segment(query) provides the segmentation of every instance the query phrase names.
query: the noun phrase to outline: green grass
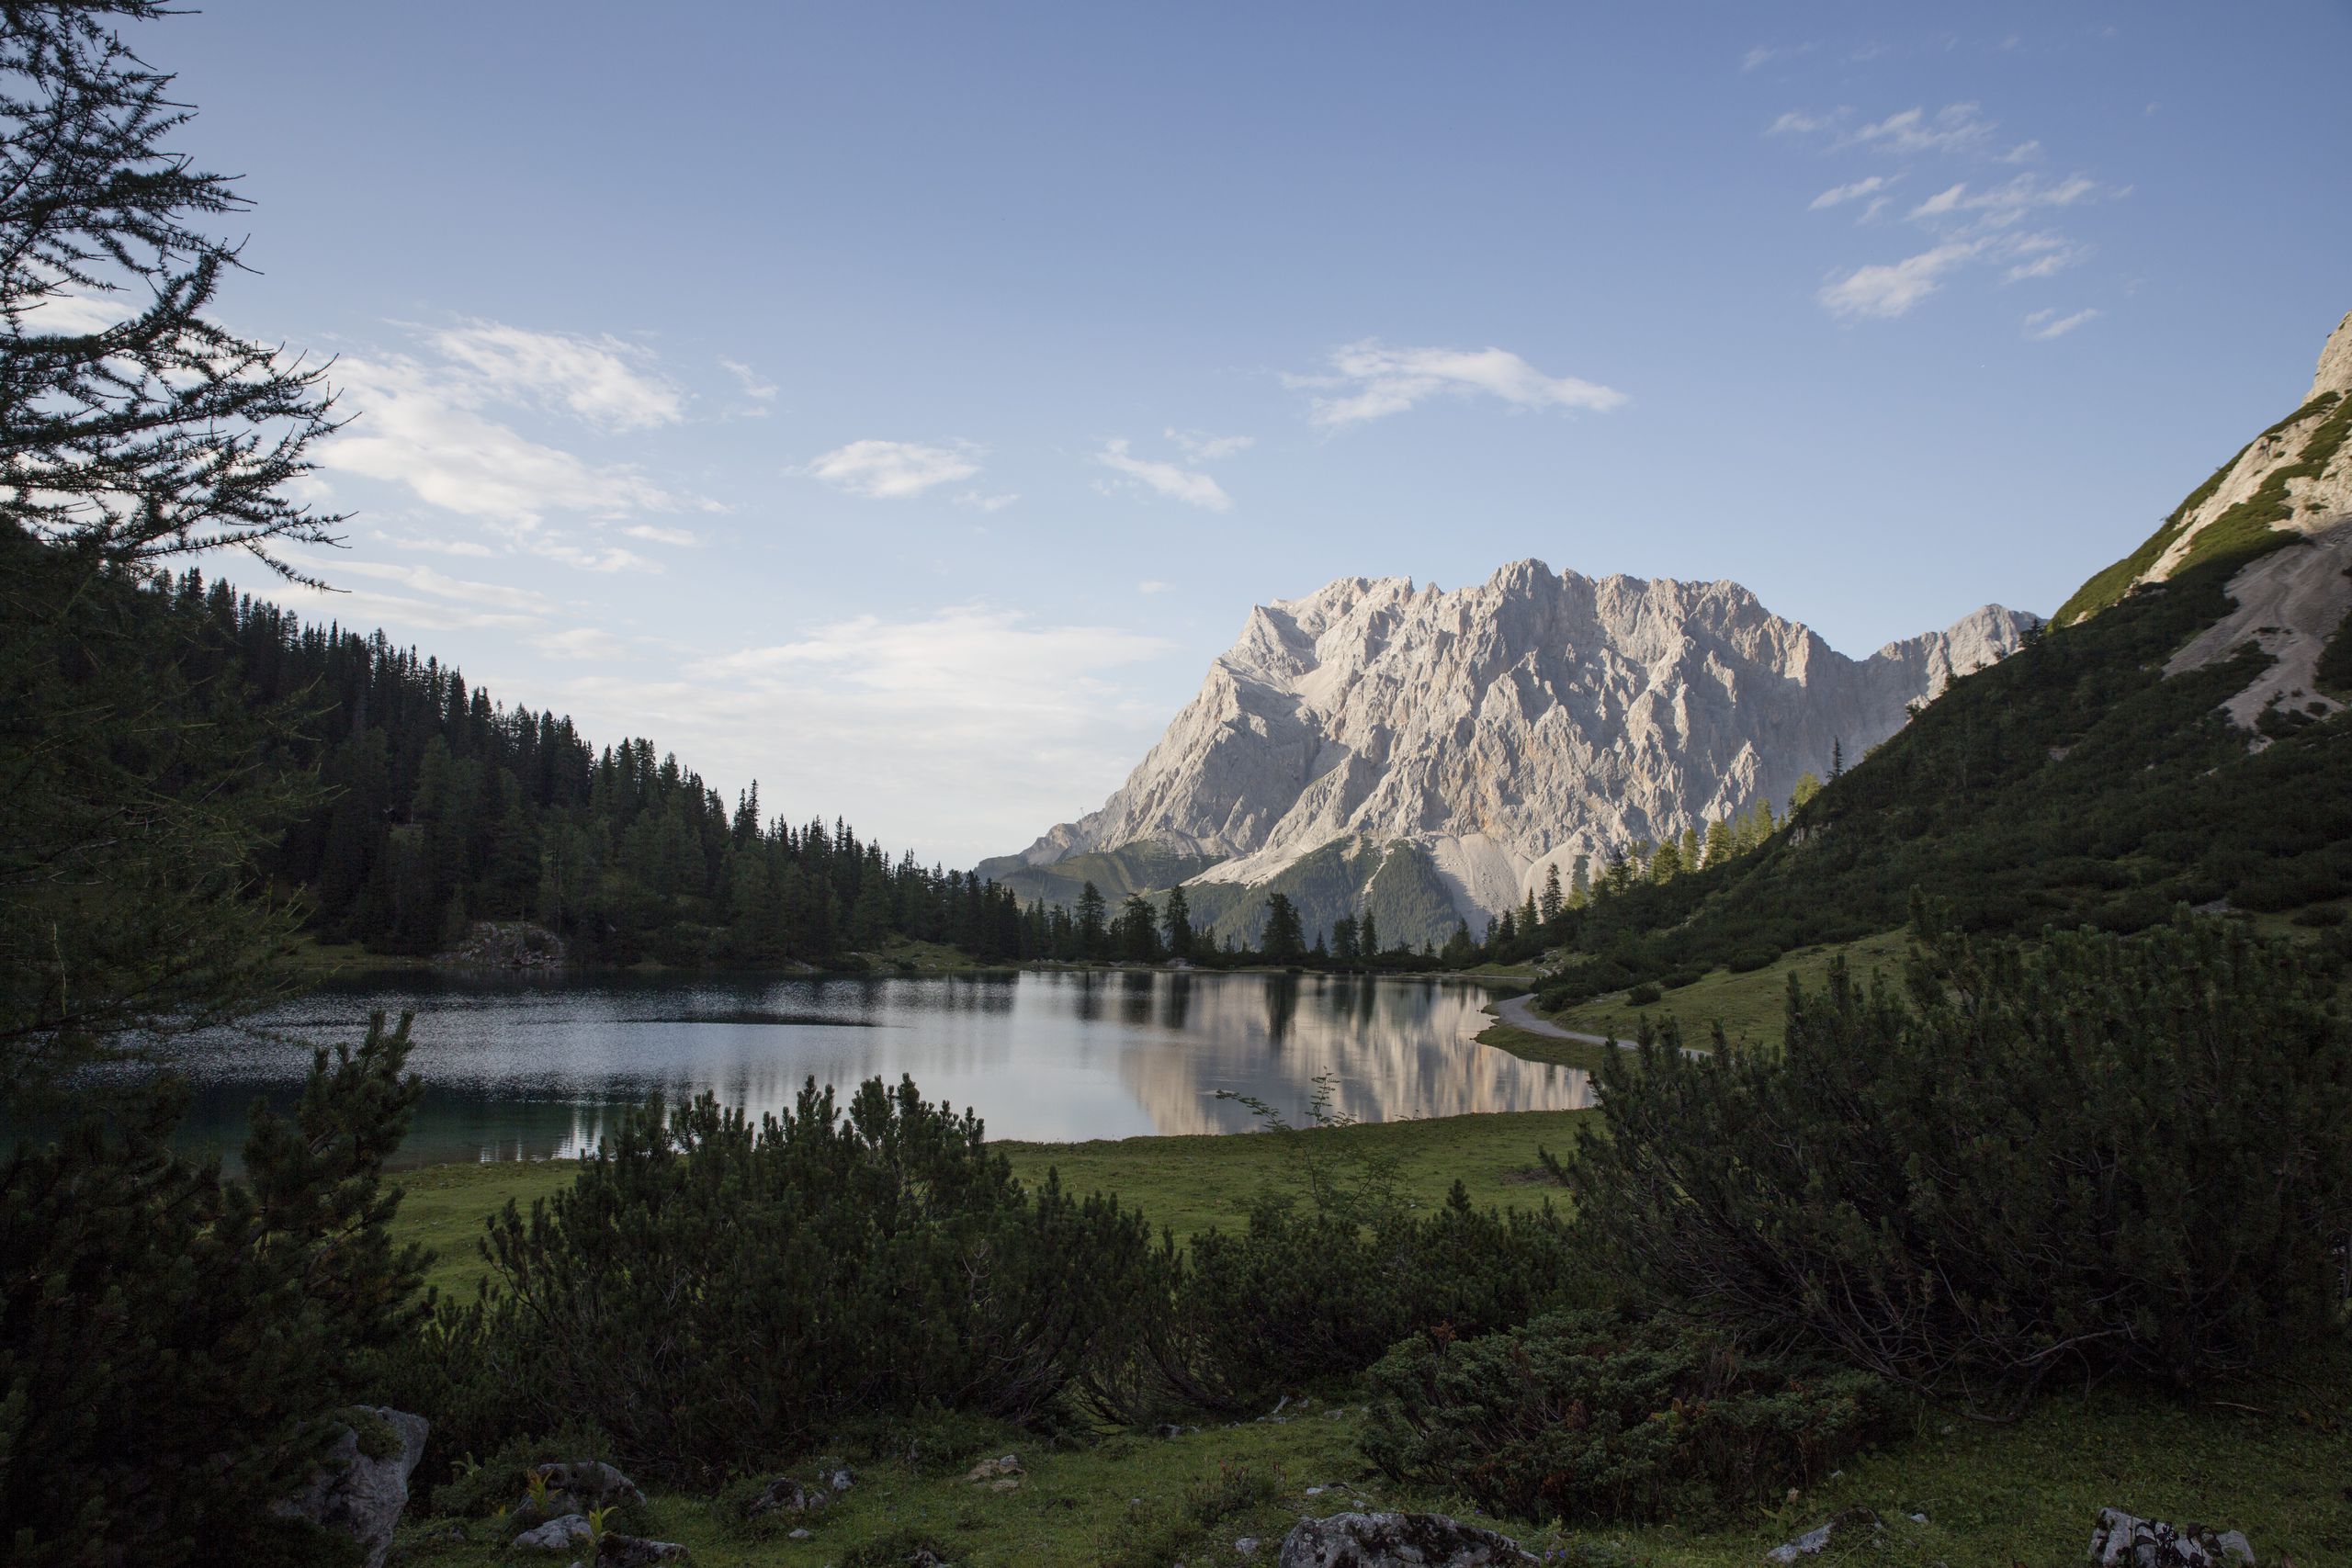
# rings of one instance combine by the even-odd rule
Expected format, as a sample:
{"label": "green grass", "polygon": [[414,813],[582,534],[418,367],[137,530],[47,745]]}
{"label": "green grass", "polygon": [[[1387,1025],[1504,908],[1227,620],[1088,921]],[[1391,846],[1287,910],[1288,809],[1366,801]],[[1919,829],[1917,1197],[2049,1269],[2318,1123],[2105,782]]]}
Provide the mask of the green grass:
{"label": "green grass", "polygon": [[[1896,1449],[1861,1460],[1787,1506],[1734,1522],[1574,1530],[1487,1519],[1534,1548],[1621,1542],[1631,1564],[1751,1568],[1764,1551],[1850,1505],[1871,1506],[1890,1523],[1877,1546],[1822,1560],[1962,1568],[2075,1562],[2099,1506],[2245,1529],[2264,1562],[2352,1562],[2352,1352],[2334,1344],[2311,1349],[2291,1378],[2203,1390],[2197,1404],[2120,1385],[2049,1394],[2019,1423],[1994,1427],[1938,1408]],[[984,1431],[969,1456],[1017,1451],[1029,1472],[1018,1490],[995,1494],[930,1467],[852,1458],[860,1481],[805,1541],[752,1540],[707,1498],[657,1495],[646,1524],[658,1538],[685,1542],[705,1568],[760,1563],[820,1568],[890,1537],[925,1537],[962,1566],[1238,1562],[1232,1541],[1258,1536],[1264,1562],[1295,1517],[1358,1506],[1425,1507],[1477,1518],[1457,1497],[1391,1483],[1368,1471],[1354,1446],[1364,1417],[1357,1391],[1339,1386],[1285,1419],[1216,1426],[1169,1441],[1129,1432],[1067,1434],[1057,1441],[1012,1430]],[[1182,1235],[1240,1220],[1256,1192],[1286,1178],[1290,1141],[1261,1134],[1001,1145],[1024,1179],[1056,1167],[1069,1186],[1115,1190]],[[1480,1201],[1528,1205],[1557,1195],[1532,1174],[1534,1145],[1564,1146],[1583,1112],[1492,1114],[1372,1125],[1306,1134],[1331,1148],[1395,1156],[1406,1191],[1433,1201],[1458,1175]],[[471,1284],[471,1242],[483,1214],[508,1198],[543,1195],[571,1176],[568,1162],[445,1166],[407,1173],[399,1234],[440,1248],[437,1282]],[[415,1521],[401,1532],[408,1562],[453,1565],[503,1562],[505,1536],[487,1521]],[[1790,966],[1825,963],[1815,953],[1744,976],[1712,976],[1718,997],[1776,996]],[[1248,1467],[1255,1485],[1220,1481],[1220,1467]],[[1230,1495],[1242,1500],[1226,1516],[1203,1501]],[[1891,956],[1897,937],[1855,945]]]}
{"label": "green grass", "polygon": [[[1214,1225],[1231,1229],[1244,1223],[1254,1197],[1295,1174],[1298,1151],[1287,1138],[1255,1134],[1228,1136],[1160,1136],[1064,1144],[994,1142],[1023,1180],[1040,1182],[1056,1168],[1065,1188],[1080,1193],[1111,1191],[1183,1240]],[[1301,1134],[1321,1150],[1394,1158],[1399,1190],[1416,1202],[1437,1205],[1458,1177],[1479,1203],[1537,1204],[1559,1190],[1542,1177],[1535,1152],[1540,1145],[1558,1151],[1573,1142],[1573,1127],[1588,1111],[1532,1111],[1383,1122]],[[485,1271],[476,1246],[485,1218],[512,1199],[525,1206],[569,1183],[576,1166],[567,1159],[433,1166],[397,1174],[406,1194],[394,1227],[397,1240],[420,1242],[436,1253],[425,1283],[469,1300]]]}
{"label": "green grass", "polygon": [[1642,1017],[1678,1022],[1687,1043],[1705,1045],[1712,1026],[1720,1021],[1732,1043],[1778,1045],[1782,1039],[1788,976],[1795,973],[1807,987],[1820,985],[1834,957],[1842,954],[1857,978],[1866,979],[1875,968],[1894,973],[1908,951],[1908,935],[1896,931],[1788,954],[1772,964],[1743,974],[1719,968],[1689,985],[1665,992],[1659,1002],[1640,1010],[1627,1005],[1624,992],[1612,993],[1553,1015],[1553,1021],[1566,1029],[1632,1039]]}
{"label": "green grass", "polygon": [[[1888,1523],[1879,1541],[1821,1561],[1981,1568],[2075,1563],[2100,1506],[2245,1529],[2261,1562],[2316,1564],[2352,1561],[2352,1506],[2343,1488],[2352,1471],[2352,1362],[2338,1348],[2309,1355],[2293,1380],[2232,1387],[2193,1404],[2117,1386],[2050,1395],[2017,1424],[1993,1427],[1932,1409],[1907,1441],[1854,1463],[1792,1503],[1729,1524],[1677,1523],[1570,1529],[1488,1517],[1440,1491],[1393,1483],[1369,1470],[1355,1449],[1364,1412],[1348,1389],[1283,1412],[1287,1419],[1215,1427],[1169,1440],[1124,1432],[1049,1442],[1035,1435],[1000,1430],[958,1461],[1012,1450],[1028,1472],[1019,1489],[999,1494],[896,1461],[856,1462],[857,1484],[799,1540],[753,1540],[707,1498],[656,1495],[645,1524],[658,1538],[685,1542],[704,1568],[755,1564],[820,1568],[885,1538],[925,1537],[964,1568],[1136,1562],[1236,1562],[1233,1541],[1254,1535],[1266,1562],[1295,1518],[1358,1506],[1431,1508],[1499,1528],[1537,1551],[1577,1543],[1619,1546],[1632,1564],[1752,1568],[1765,1551],[1848,1506],[1869,1506]],[[451,1541],[447,1523],[414,1521],[402,1531],[407,1562],[454,1564],[499,1562],[506,1533],[479,1519]],[[1223,1492],[1245,1498],[1238,1512],[1201,1523],[1202,1499]],[[1259,1488],[1220,1483],[1220,1469],[1247,1468]]]}

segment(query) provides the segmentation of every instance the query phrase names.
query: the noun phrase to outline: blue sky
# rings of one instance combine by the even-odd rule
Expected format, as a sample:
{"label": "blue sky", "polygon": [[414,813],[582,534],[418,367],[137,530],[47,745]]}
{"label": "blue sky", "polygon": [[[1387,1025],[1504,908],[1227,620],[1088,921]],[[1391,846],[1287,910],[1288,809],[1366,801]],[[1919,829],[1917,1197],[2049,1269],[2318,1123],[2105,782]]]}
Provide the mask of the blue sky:
{"label": "blue sky", "polygon": [[354,423],[325,453],[322,497],[357,514],[323,572],[346,596],[286,599],[451,658],[503,700],[569,710],[599,739],[646,733],[730,793],[756,775],[770,811],[828,814],[953,863],[1003,850],[1100,803],[1261,602],[1360,573],[1464,584],[1523,556],[1587,572],[1734,579],[1856,655],[1992,601],[2045,611],[2136,540],[2239,442],[2294,406],[2325,332],[2352,303],[2350,10],[2345,5],[1925,6],[447,5],[242,1],[141,29],[140,45],[201,111],[182,140],[202,163],[243,175],[250,263],[225,311],[242,331],[329,355]]}

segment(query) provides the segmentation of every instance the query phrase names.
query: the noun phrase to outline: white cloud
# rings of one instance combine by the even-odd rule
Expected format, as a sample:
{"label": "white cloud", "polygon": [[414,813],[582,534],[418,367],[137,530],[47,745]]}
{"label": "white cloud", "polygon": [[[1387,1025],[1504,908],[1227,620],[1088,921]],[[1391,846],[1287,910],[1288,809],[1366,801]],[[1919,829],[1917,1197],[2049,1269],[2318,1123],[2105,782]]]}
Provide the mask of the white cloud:
{"label": "white cloud", "polygon": [[1433,396],[1487,393],[1520,408],[1552,407],[1607,412],[1627,401],[1624,393],[1573,377],[1546,377],[1516,354],[1500,349],[1389,348],[1368,339],[1333,352],[1329,375],[1283,376],[1286,386],[1335,390],[1344,395],[1314,399],[1312,419],[1317,424],[1336,428],[1406,411]]}
{"label": "white cloud", "polygon": [[1230,510],[1231,499],[1212,476],[1174,463],[1140,458],[1132,455],[1128,439],[1110,439],[1095,460],[1159,495],[1217,512]]}
{"label": "white cloud", "polygon": [[1966,182],[1957,183],[1916,206],[1907,216],[1918,220],[1962,214],[1980,214],[1984,226],[1995,227],[2014,223],[2033,209],[2070,207],[2096,195],[2098,186],[2086,175],[2077,175],[2059,182],[2045,184],[2028,174],[2020,175],[1997,186],[1970,194]]}
{"label": "white cloud", "polygon": [[825,482],[852,494],[872,499],[907,499],[938,485],[973,478],[982,470],[975,458],[980,449],[964,442],[947,447],[878,439],[862,439],[829,452],[789,472]]}
{"label": "white cloud", "polygon": [[1019,498],[1017,493],[985,494],[978,491],[967,491],[955,497],[956,505],[972,508],[986,513],[992,513],[1015,502]]}
{"label": "white cloud", "polygon": [[548,613],[553,607],[548,600],[536,591],[450,577],[429,567],[305,554],[298,559],[302,569],[330,582],[353,576],[396,582],[412,590],[451,601],[533,615]]}
{"label": "white cloud", "polygon": [[578,626],[534,638],[534,646],[552,657],[569,660],[611,660],[625,657],[629,650],[620,640],[603,629],[591,626]]}
{"label": "white cloud", "polygon": [[52,291],[37,299],[25,312],[26,324],[33,333],[75,335],[97,333],[131,316],[133,309],[121,296],[62,283],[52,284]]}
{"label": "white cloud", "polygon": [[2024,318],[2025,336],[2037,341],[2046,341],[2064,334],[2098,317],[2101,312],[2094,308],[2087,308],[2062,317],[2053,308],[2034,311]]}
{"label": "white cloud", "polygon": [[2037,161],[2041,155],[2041,145],[2038,140],[2030,140],[2015,145],[1998,160],[2004,164],[2018,164]]}
{"label": "white cloud", "polygon": [[1905,314],[1939,288],[1940,276],[1974,257],[1983,248],[1981,241],[1943,244],[1897,263],[1865,265],[1823,285],[1817,295],[1820,303],[1834,315],[1848,318],[1860,317],[1891,319]]}
{"label": "white cloud", "polygon": [[372,536],[399,549],[425,552],[469,558],[490,558],[495,553],[486,545],[477,541],[449,539],[433,536],[406,536],[391,535],[381,530],[373,530]]}
{"label": "white cloud", "polygon": [[1898,176],[1871,175],[1860,180],[1833,187],[1819,194],[1808,205],[1808,210],[1819,210],[1835,207],[1854,199],[1872,196],[1892,185]]}
{"label": "white cloud", "polygon": [[[441,601],[364,591],[341,592],[313,588],[267,576],[254,580],[249,591],[322,624],[333,621],[348,627],[379,626],[402,634],[423,631],[484,630],[529,630],[544,625],[540,616],[533,614],[480,609]],[[350,563],[325,563],[323,570],[347,571]]]}
{"label": "white cloud", "polygon": [[334,378],[355,419],[321,448],[320,464],[328,468],[406,486],[429,503],[528,532],[551,511],[615,518],[639,510],[673,510],[679,501],[628,465],[593,465],[572,453],[529,440],[483,412],[490,389],[477,376],[425,366],[404,355],[375,360],[348,355],[336,361]]}
{"label": "white cloud", "polygon": [[2090,249],[2056,233],[2032,233],[2006,237],[1999,247],[2001,257],[2012,262],[2004,274],[2004,282],[2012,283],[2052,276],[2088,256]]}
{"label": "white cloud", "polygon": [[770,401],[777,397],[780,389],[775,383],[764,378],[751,366],[743,362],[722,357],[718,363],[738,379],[745,395],[759,401]]}
{"label": "white cloud", "polygon": [[1824,116],[1792,110],[1781,114],[1768,127],[1765,135],[1808,134],[1826,128],[1835,123],[1838,116],[1835,114]]}
{"label": "white cloud", "polygon": [[684,395],[676,386],[639,367],[641,352],[609,336],[592,338],[568,333],[534,332],[490,321],[430,332],[427,339],[442,355],[472,372],[489,390],[507,401],[533,401],[561,408],[598,428],[615,433],[678,423],[684,416]]}
{"label": "white cloud", "polygon": [[607,574],[631,570],[658,575],[662,570],[659,563],[621,547],[606,546],[582,546],[571,544],[559,536],[537,536],[526,542],[533,552],[587,571]]}
{"label": "white cloud", "polygon": [[1255,438],[1249,435],[1218,436],[1201,432],[1181,431],[1172,427],[1164,431],[1165,437],[1175,442],[1194,460],[1204,462],[1216,461],[1247,450],[1255,445]]}
{"label": "white cloud", "polygon": [[1143,595],[1155,595],[1172,591],[1174,584],[1159,580],[1144,580],[1136,582],[1136,591]]}
{"label": "white cloud", "polygon": [[1929,118],[1921,107],[1902,111],[1860,128],[1846,139],[1845,144],[1869,146],[1905,154],[1970,150],[1981,145],[1996,128],[1994,123],[1979,118],[1977,103],[1965,102],[1950,105]]}
{"label": "white cloud", "polygon": [[696,535],[686,529],[649,525],[632,525],[620,530],[624,536],[646,542],[678,547],[691,547],[699,543]]}

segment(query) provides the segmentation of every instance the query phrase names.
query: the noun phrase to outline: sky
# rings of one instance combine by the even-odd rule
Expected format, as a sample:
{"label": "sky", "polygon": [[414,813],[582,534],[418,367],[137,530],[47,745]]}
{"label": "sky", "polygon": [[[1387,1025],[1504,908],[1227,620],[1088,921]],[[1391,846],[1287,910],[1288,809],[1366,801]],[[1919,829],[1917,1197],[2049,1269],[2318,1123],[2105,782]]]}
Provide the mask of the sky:
{"label": "sky", "polygon": [[320,451],[318,502],[350,513],[343,548],[302,560],[340,592],[320,596],[223,561],[241,586],[437,655],[505,703],[570,712],[596,741],[647,735],[732,798],[755,778],[769,814],[833,817],[949,865],[1014,850],[1114,789],[1258,604],[1355,574],[1464,586],[1527,556],[1583,573],[1736,580],[1854,656],[1995,602],[2043,612],[2138,541],[2214,466],[2298,401],[2325,333],[2352,304],[2351,7],[2345,4],[1925,6],[472,4],[223,0],[134,35],[199,112],[179,141],[198,164],[241,176],[246,263],[221,311],[234,329],[333,363],[346,428]]}

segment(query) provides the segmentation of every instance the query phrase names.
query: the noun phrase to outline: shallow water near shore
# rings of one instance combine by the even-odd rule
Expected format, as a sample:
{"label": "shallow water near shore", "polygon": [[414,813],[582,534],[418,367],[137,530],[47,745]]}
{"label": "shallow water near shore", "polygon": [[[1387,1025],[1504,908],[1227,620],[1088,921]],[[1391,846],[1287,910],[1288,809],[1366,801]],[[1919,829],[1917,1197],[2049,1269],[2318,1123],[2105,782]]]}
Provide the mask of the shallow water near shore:
{"label": "shallow water near shore", "polygon": [[1137,971],[893,978],[369,976],[331,981],[236,1031],[187,1043],[175,1064],[194,1090],[184,1141],[232,1155],[255,1098],[291,1104],[315,1046],[358,1041],[371,1011],[414,1011],[413,1067],[427,1086],[415,1124],[396,1164],[565,1156],[596,1146],[624,1109],[658,1091],[673,1101],[706,1091],[756,1113],[789,1107],[807,1077],[847,1089],[868,1077],[912,1075],[926,1099],[978,1111],[992,1137],[1056,1141],[1247,1131],[1256,1118],[1235,1096],[1254,1097],[1295,1122],[1306,1118],[1317,1078],[1329,1079],[1333,1111],[1366,1122],[1486,1111],[1577,1109],[1592,1103],[1589,1076],[1575,1067],[1532,1063],[1476,1043],[1487,992],[1470,983],[1281,975],[1194,975]]}

